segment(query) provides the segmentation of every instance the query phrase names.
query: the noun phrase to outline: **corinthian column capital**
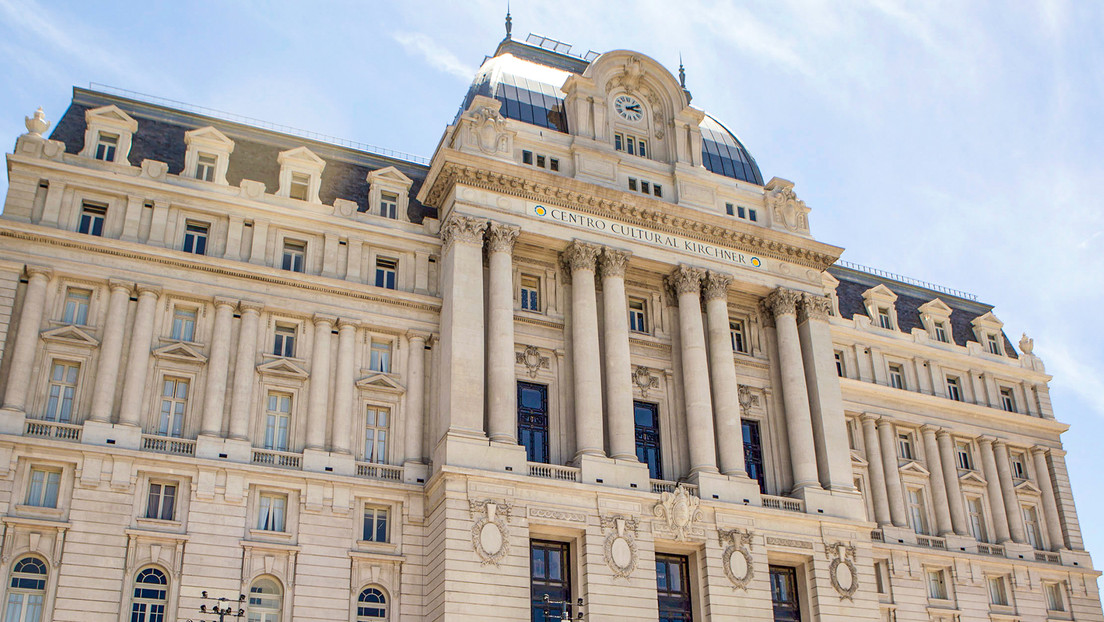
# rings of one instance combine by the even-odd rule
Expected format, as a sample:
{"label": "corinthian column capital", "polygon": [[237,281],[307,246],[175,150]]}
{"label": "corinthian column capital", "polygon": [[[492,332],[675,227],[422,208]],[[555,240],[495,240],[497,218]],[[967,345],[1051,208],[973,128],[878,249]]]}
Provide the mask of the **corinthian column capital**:
{"label": "corinthian column capital", "polygon": [[801,294],[801,298],[799,307],[799,322],[810,320],[826,321],[830,313],[831,305],[830,301],[826,296],[813,294],[805,292]]}
{"label": "corinthian column capital", "polygon": [[452,214],[441,227],[441,235],[446,251],[454,242],[476,246],[482,246],[483,234],[489,224],[485,220],[464,216]]}
{"label": "corinthian column capital", "polygon": [[608,248],[605,248],[599,258],[599,266],[603,277],[616,277],[623,278],[626,271],[628,261],[631,256],[631,252]]}
{"label": "corinthian column capital", "polygon": [[701,290],[701,285],[705,272],[703,269],[693,267],[685,265],[679,265],[673,272],[665,277],[665,281],[667,285],[673,292],[676,297],[686,293],[698,294]]}
{"label": "corinthian column capital", "polygon": [[491,222],[486,231],[487,249],[489,253],[494,252],[505,252],[510,253],[513,251],[514,245],[520,233],[520,227],[495,222]]}
{"label": "corinthian column capital", "polygon": [[802,294],[796,291],[779,287],[766,296],[761,305],[763,310],[775,317],[782,315],[796,315],[797,304]]}
{"label": "corinthian column capital", "polygon": [[705,276],[704,283],[704,297],[706,301],[717,299],[727,300],[729,287],[732,280],[732,276],[713,271],[708,271]]}
{"label": "corinthian column capital", "polygon": [[597,258],[602,248],[597,245],[579,241],[574,241],[560,254],[561,261],[567,270],[571,273],[581,270],[587,270],[594,271]]}

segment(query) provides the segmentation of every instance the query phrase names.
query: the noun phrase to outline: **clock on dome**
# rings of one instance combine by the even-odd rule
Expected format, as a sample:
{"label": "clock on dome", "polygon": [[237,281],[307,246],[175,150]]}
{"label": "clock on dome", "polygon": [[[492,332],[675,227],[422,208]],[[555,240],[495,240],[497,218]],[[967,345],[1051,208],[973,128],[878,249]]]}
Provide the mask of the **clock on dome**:
{"label": "clock on dome", "polygon": [[643,115],[642,104],[630,95],[624,94],[620,94],[614,101],[614,106],[617,113],[624,119],[631,122],[635,122],[641,119]]}

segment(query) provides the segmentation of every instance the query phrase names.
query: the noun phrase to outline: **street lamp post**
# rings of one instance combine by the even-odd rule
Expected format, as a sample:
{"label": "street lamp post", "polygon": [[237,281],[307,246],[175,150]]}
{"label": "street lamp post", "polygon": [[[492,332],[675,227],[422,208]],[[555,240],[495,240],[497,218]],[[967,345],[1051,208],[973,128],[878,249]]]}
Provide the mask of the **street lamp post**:
{"label": "street lamp post", "polygon": [[[236,600],[223,597],[215,598],[209,596],[207,590],[201,592],[203,600],[213,601],[213,604],[209,605],[205,603],[201,604],[198,611],[205,616],[209,615],[218,616],[218,622],[226,622],[227,618],[240,620],[245,614],[242,604],[246,598],[244,594],[240,594]],[[188,619],[188,622],[213,622],[213,620],[196,620]]]}

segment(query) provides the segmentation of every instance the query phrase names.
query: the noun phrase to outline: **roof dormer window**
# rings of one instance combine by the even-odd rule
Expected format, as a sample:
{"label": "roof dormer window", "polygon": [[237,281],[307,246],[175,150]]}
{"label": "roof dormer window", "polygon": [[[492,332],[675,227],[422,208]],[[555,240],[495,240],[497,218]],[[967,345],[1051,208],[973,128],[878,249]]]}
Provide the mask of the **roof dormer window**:
{"label": "roof dormer window", "polygon": [[404,221],[408,220],[409,191],[413,181],[392,165],[370,172],[365,179],[369,184],[369,193],[368,197],[369,213],[381,216],[388,219]]}
{"label": "roof dormer window", "polygon": [[990,354],[1001,355],[1002,353],[1000,345],[998,339],[996,335],[991,333],[987,335],[987,348]]}
{"label": "roof dormer window", "polygon": [[119,140],[119,134],[104,132],[99,132],[97,142],[95,149],[94,158],[101,161],[114,162]]}
{"label": "roof dormer window", "polygon": [[991,311],[975,318],[971,322],[976,340],[982,347],[984,352],[998,356],[1005,356],[1003,333],[1003,323]]}
{"label": "roof dormer window", "polygon": [[949,342],[949,340],[945,322],[941,321],[936,321],[934,324],[934,333],[936,340],[944,343]]}
{"label": "roof dormer window", "polygon": [[880,284],[862,293],[867,314],[874,326],[887,330],[897,330],[898,322],[895,304],[898,296],[884,284]]}
{"label": "roof dormer window", "polygon": [[195,178],[204,181],[213,182],[215,175],[215,169],[217,165],[217,157],[211,154],[199,153],[195,173]]}
{"label": "roof dormer window", "polygon": [[300,147],[279,153],[278,161],[281,166],[279,179],[280,183],[277,195],[312,203],[320,203],[319,192],[321,175],[327,163],[305,147]]}
{"label": "roof dormer window", "polygon": [[209,126],[190,131],[185,134],[186,151],[184,168],[181,175],[185,177],[191,177],[198,180],[223,185],[228,185],[226,178],[230,155],[234,149],[234,142],[214,127]]}
{"label": "roof dormer window", "polygon": [[289,193],[289,197],[294,199],[306,201],[309,195],[311,180],[309,174],[293,172],[291,176]]}
{"label": "roof dormer window", "polygon": [[85,111],[86,129],[84,139],[84,148],[79,155],[106,162],[127,165],[132,142],[132,136],[137,130],[138,122],[115,105],[110,105]]}

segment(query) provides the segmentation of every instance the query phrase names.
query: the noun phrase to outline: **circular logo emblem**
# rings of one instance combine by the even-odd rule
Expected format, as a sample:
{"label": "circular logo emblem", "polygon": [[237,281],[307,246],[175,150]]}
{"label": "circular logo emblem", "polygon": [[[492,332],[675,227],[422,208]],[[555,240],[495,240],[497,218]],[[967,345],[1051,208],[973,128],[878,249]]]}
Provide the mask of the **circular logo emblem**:
{"label": "circular logo emblem", "polygon": [[538,205],[534,208],[535,213],[539,216],[544,216],[547,214],[547,210],[544,206]]}
{"label": "circular logo emblem", "polygon": [[751,264],[755,267],[759,267],[763,264],[762,263],[760,259],[756,257],[752,257],[751,260]]}

